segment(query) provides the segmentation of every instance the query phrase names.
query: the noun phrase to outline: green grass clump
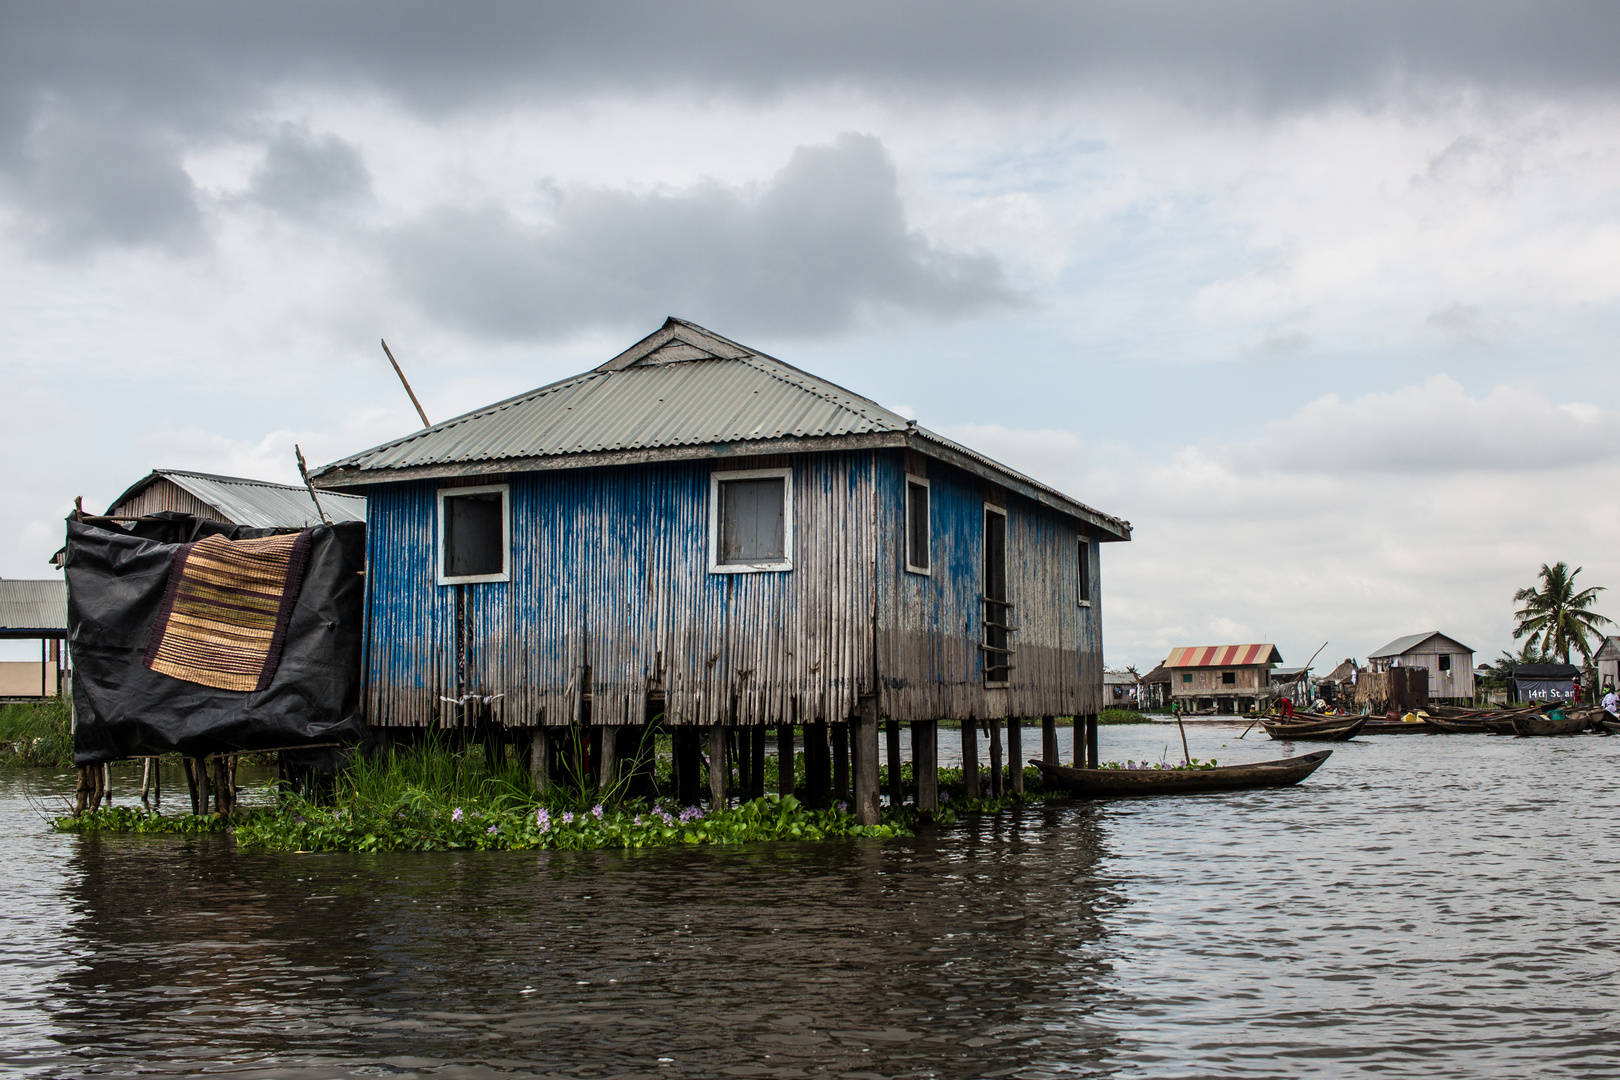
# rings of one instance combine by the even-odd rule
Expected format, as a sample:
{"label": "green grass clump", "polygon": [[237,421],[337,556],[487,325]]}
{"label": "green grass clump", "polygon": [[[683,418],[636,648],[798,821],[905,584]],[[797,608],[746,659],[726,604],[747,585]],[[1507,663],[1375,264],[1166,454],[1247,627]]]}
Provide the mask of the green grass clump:
{"label": "green grass clump", "polygon": [[[59,832],[100,832],[195,834],[227,831],[231,826],[231,820],[217,815],[194,815],[190,814],[166,816],[132,806],[114,806],[88,811],[77,817],[67,816],[56,819],[54,826]],[[248,811],[247,814],[260,814],[264,811]]]}
{"label": "green grass clump", "polygon": [[1132,709],[1105,709],[1099,715],[1098,725],[1146,724],[1155,722],[1142,713]]}
{"label": "green grass clump", "polygon": [[0,707],[0,764],[9,767],[42,767],[67,768],[73,765],[72,735],[70,731],[71,715],[68,703],[62,699],[51,699],[40,703],[13,703]]}

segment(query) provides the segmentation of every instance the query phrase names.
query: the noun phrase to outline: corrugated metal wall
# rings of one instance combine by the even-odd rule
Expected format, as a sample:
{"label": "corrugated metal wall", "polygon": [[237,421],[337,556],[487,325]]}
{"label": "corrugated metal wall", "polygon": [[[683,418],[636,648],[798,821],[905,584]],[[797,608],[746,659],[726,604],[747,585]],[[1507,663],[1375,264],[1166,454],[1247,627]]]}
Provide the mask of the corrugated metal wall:
{"label": "corrugated metal wall", "polygon": [[880,625],[879,664],[884,680],[883,714],[901,720],[1076,715],[1101,710],[1101,610],[1096,541],[1090,542],[1092,607],[1078,605],[1079,523],[1011,493],[1006,493],[1008,595],[1013,607],[1013,666],[1004,689],[984,685],[982,571],[986,482],[937,461],[912,464],[925,470],[930,486],[931,576],[904,570],[903,534],[905,458],[901,452],[885,452],[879,462]]}
{"label": "corrugated metal wall", "polygon": [[372,639],[368,656],[369,714],[374,724],[428,724],[457,692],[455,593],[463,592],[467,635],[465,693],[500,694],[492,709],[507,725],[564,724],[576,719],[588,679],[593,723],[640,724],[651,688],[662,688],[670,721],[678,723],[773,723],[783,717],[842,719],[854,711],[857,697],[872,681],[872,454],[799,455],[779,462],[794,467],[794,571],[777,573],[709,574],[706,514],[712,470],[779,463],[737,460],[520,474],[511,478],[511,581],[460,586],[434,585],[435,483],[376,485],[369,508]]}
{"label": "corrugated metal wall", "polygon": [[[1008,574],[1015,614],[1015,666],[1005,690],[983,686],[981,576],[984,481],[935,462],[932,467],[932,577],[903,572],[904,456],[881,451],[522,473],[511,477],[511,581],[443,587],[435,584],[436,481],[373,486],[368,507],[370,638],[367,656],[367,716],[377,725],[419,725],[437,722],[460,694],[499,695],[490,711],[508,725],[573,723],[588,688],[593,723],[640,724],[652,689],[664,692],[669,721],[696,725],[846,718],[882,670],[882,713],[900,720],[1060,714],[1095,711],[1101,704],[1100,605],[1094,561],[1092,609],[1076,604],[1078,532],[1075,521],[1009,495]],[[709,574],[707,518],[711,471],[782,465],[794,468],[794,569],[788,572]],[[458,592],[466,629],[464,678],[458,681]]]}

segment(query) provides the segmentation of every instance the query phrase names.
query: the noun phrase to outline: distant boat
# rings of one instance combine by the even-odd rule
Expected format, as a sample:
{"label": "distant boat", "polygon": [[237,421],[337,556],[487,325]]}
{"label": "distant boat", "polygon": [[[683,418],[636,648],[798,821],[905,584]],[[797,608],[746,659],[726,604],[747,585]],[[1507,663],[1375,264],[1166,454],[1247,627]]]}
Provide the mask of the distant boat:
{"label": "distant boat", "polygon": [[1494,720],[1479,718],[1458,719],[1435,717],[1431,717],[1426,723],[1440,732],[1449,734],[1464,733],[1501,733],[1512,734],[1512,719]]}
{"label": "distant boat", "polygon": [[1541,714],[1513,718],[1512,723],[1515,734],[1520,737],[1576,735],[1585,730],[1589,719],[1584,715],[1565,716],[1555,719]]}
{"label": "distant boat", "polygon": [[1201,769],[1082,769],[1050,764],[1037,759],[1032,761],[1048,784],[1084,797],[1122,797],[1292,786],[1313,773],[1333,752],[1325,750],[1301,756],[1250,764]]}
{"label": "distant boat", "polygon": [[1277,719],[1262,719],[1261,724],[1269,736],[1275,740],[1339,741],[1349,741],[1367,724],[1367,718],[1359,716],[1336,716],[1295,720]]}

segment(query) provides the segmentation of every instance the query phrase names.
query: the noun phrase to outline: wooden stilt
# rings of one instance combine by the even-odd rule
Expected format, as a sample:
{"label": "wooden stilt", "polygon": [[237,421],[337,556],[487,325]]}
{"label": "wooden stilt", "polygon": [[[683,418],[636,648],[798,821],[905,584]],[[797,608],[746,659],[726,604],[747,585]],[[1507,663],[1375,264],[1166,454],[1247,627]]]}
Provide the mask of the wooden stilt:
{"label": "wooden stilt", "polygon": [[1087,758],[1085,767],[1095,769],[1100,767],[1099,744],[1099,715],[1094,713],[1087,716]]}
{"label": "wooden stilt", "polygon": [[759,799],[765,796],[765,768],[767,753],[767,729],[762,726],[755,726],[751,728],[750,780],[747,793],[750,799]]}
{"label": "wooden stilt", "polygon": [[877,699],[875,695],[867,695],[860,698],[854,723],[855,775],[854,812],[858,823],[862,825],[876,825],[881,823],[881,786],[879,780],[879,749]]}
{"label": "wooden stilt", "polygon": [[1057,765],[1061,764],[1056,720],[1056,716],[1043,716],[1042,721],[1042,760],[1048,764]]}
{"label": "wooden stilt", "polygon": [[805,747],[804,754],[807,774],[806,789],[808,804],[815,808],[824,808],[830,805],[832,798],[831,760],[828,746],[829,725],[821,721],[804,724]]}
{"label": "wooden stilt", "polygon": [[1073,762],[1075,767],[1086,768],[1087,755],[1086,744],[1087,731],[1086,716],[1078,714],[1073,719]]}
{"label": "wooden stilt", "polygon": [[530,751],[530,773],[537,792],[542,795],[547,793],[551,786],[552,764],[552,744],[549,728],[538,726],[531,730]]}
{"label": "wooden stilt", "polygon": [[1010,791],[1014,796],[1021,796],[1025,790],[1024,770],[1026,763],[1023,756],[1022,745],[1022,720],[1015,717],[1008,720],[1007,731]]}
{"label": "wooden stilt", "polygon": [[794,726],[790,721],[785,721],[777,727],[778,757],[778,794],[784,798],[794,794],[795,786]]}
{"label": "wooden stilt", "polygon": [[205,811],[204,777],[202,777],[198,759],[186,757],[182,759],[182,766],[186,777],[190,795],[191,811],[193,815],[200,815]]}
{"label": "wooden stilt", "polygon": [[672,748],[677,800],[682,806],[689,807],[697,805],[701,797],[702,784],[701,779],[702,733],[700,729],[683,725],[672,729]]}
{"label": "wooden stilt", "polygon": [[152,806],[154,810],[161,810],[162,800],[162,773],[161,769],[162,763],[160,758],[152,758],[153,784],[153,795]]}
{"label": "wooden stilt", "polygon": [[989,747],[991,768],[990,773],[990,797],[1001,798],[1003,790],[1001,720],[993,717],[989,725]]}
{"label": "wooden stilt", "polygon": [[833,772],[832,793],[834,801],[848,802],[850,794],[849,722],[839,722],[830,725],[833,757]]}
{"label": "wooden stilt", "polygon": [[727,804],[727,734],[724,726],[716,724],[709,728],[709,793],[712,809],[724,809]]}
{"label": "wooden stilt", "polygon": [[140,795],[140,802],[144,808],[151,810],[150,794],[151,776],[153,761],[150,757],[142,758],[142,773]]}
{"label": "wooden stilt", "polygon": [[888,774],[888,791],[891,807],[899,807],[904,802],[904,788],[902,780],[901,742],[899,721],[890,718],[885,725]]}
{"label": "wooden stilt", "polygon": [[937,721],[912,721],[910,725],[913,757],[913,770],[917,785],[917,809],[927,812],[937,811],[939,806],[938,791],[938,762]]}
{"label": "wooden stilt", "polygon": [[75,792],[75,803],[74,816],[81,816],[89,807],[89,799],[94,788],[94,784],[90,770],[94,767],[82,766],[77,769],[77,780]]}
{"label": "wooden stilt", "polygon": [[613,790],[618,780],[618,742],[619,728],[615,726],[604,726],[600,729],[600,749],[597,782],[598,791],[605,795]]}
{"label": "wooden stilt", "polygon": [[112,804],[112,791],[110,781],[110,763],[104,763],[100,768],[99,774],[100,780],[97,793],[97,806],[103,803],[110,808]]}
{"label": "wooden stilt", "polygon": [[962,760],[963,776],[967,797],[977,799],[981,795],[977,731],[977,722],[966,718],[961,723]]}

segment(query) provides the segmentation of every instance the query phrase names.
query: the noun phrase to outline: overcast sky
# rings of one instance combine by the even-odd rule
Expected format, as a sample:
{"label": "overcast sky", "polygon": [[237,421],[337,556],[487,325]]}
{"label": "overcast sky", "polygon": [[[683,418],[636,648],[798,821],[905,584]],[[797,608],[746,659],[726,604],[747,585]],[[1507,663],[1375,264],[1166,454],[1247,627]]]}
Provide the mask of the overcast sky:
{"label": "overcast sky", "polygon": [[154,466],[296,480],[292,445],[325,462],[411,430],[416,420],[376,343],[386,336],[436,420],[600,363],[675,313],[826,376],[1134,522],[1136,540],[1103,551],[1107,662],[1149,668],[1175,645],[1274,640],[1287,660],[1360,658],[1396,636],[1439,628],[1492,657],[1510,644],[1512,596],[1547,561],[1584,565],[1583,584],[1620,584],[1620,6],[1596,3],[884,3],[298,4],[0,4],[0,395],[4,401],[0,576],[43,577],[75,494],[97,510]]}

